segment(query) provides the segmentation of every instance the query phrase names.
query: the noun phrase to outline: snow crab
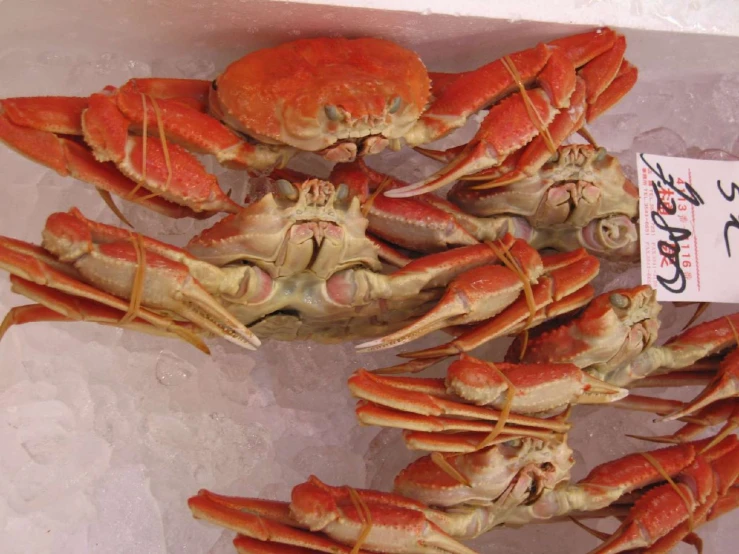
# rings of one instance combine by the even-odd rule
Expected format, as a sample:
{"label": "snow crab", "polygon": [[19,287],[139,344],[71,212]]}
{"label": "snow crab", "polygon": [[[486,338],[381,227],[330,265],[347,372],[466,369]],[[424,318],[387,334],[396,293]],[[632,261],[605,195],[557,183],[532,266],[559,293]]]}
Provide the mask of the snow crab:
{"label": "snow crab", "polygon": [[[738,338],[731,328],[739,321],[739,314],[700,324],[659,347],[655,346],[659,308],[652,290],[645,286],[612,291],[595,298],[578,318],[532,337],[529,346],[532,361],[491,363],[463,354],[448,369],[446,379],[388,376],[360,369],[348,380],[351,393],[360,399],[356,412],[361,423],[403,428],[408,447],[431,452],[413,462],[396,476],[393,493],[330,486],[313,477],[293,489],[291,503],[221,496],[204,490],[188,501],[194,516],[237,531],[236,546],[239,552],[324,552],[473,553],[459,541],[472,539],[500,525],[514,526],[569,518],[618,517],[623,523],[612,536],[599,535],[606,541],[592,552],[611,553],[626,551],[666,552],[683,540],[698,544],[694,529],[738,507],[739,441],[735,435],[736,417],[720,420],[730,403],[737,414],[737,394],[728,376]],[[657,411],[687,423],[675,436],[656,439],[681,443],[660,450],[636,453],[595,467],[581,482],[569,483],[573,457],[566,441],[571,405],[601,403],[621,408]],[[688,403],[628,397],[628,391],[592,374],[644,385],[647,364],[661,384],[683,385],[687,380],[672,380],[671,371],[691,367],[696,359],[730,350],[717,369],[712,362],[700,370],[716,374],[696,401]],[[716,436],[692,441],[698,432],[723,421],[725,426]],[[510,353],[520,359],[519,344],[513,344]]]}
{"label": "snow crab", "polygon": [[391,196],[417,194],[486,167],[499,165],[527,144],[514,170],[533,175],[565,138],[617,102],[636,82],[637,70],[623,59],[626,39],[610,29],[600,29],[536,46],[461,74],[429,73],[416,54],[392,42],[375,38],[317,38],[298,40],[248,54],[233,63],[212,82],[176,79],[135,79],[86,98],[68,97],[14,98],[0,100],[0,140],[22,154],[61,173],[94,184],[112,206],[111,193],[173,217],[206,216],[218,212],[238,212],[238,207],[220,188],[214,176],[209,175],[189,151],[214,156],[220,163],[255,173],[283,166],[298,151],[318,152],[331,161],[348,161],[386,148],[427,144],[460,128],[475,111],[491,109],[478,134],[448,172],[419,189],[416,184],[386,192]]}
{"label": "snow crab", "polygon": [[43,248],[9,238],[0,238],[0,267],[10,272],[14,290],[39,303],[11,310],[0,329],[5,332],[10,325],[45,320],[87,320],[182,338],[205,350],[198,334],[203,332],[221,337],[251,349],[259,344],[259,337],[343,341],[359,337],[377,337],[404,327],[403,340],[391,337],[381,343],[384,348],[453,325],[462,325],[494,318],[526,296],[531,282],[540,281],[552,313],[563,313],[579,307],[593,295],[588,283],[598,272],[599,262],[583,250],[543,256],[523,241],[507,235],[498,241],[453,249],[418,258],[396,271],[384,274],[376,246],[365,234],[367,223],[357,197],[350,195],[348,187],[313,179],[296,186],[282,180],[277,191],[223,219],[190,241],[183,250],[123,229],[90,221],[77,210],[50,215],[43,233]]}
{"label": "snow crab", "polygon": [[507,233],[525,240],[537,250],[549,248],[568,251],[584,248],[599,258],[633,262],[638,256],[638,189],[626,176],[618,160],[601,148],[578,144],[560,146],[552,157],[533,175],[506,185],[483,191],[474,190],[466,182],[459,182],[451,190],[445,200],[434,194],[402,199],[390,198],[378,193],[406,187],[407,183],[373,170],[363,160],[335,165],[329,180],[338,183],[346,183],[363,199],[371,233],[390,244],[413,251],[429,252],[445,248],[498,239]]}
{"label": "snow crab", "polygon": [[[53,97],[0,99],[0,139],[15,150],[62,173],[92,183],[126,224],[111,197],[112,193],[172,217],[205,217],[221,212],[231,214],[195,239],[184,250],[84,218],[78,211],[52,215],[44,231],[44,249],[2,238],[0,262],[13,276],[13,287],[40,304],[12,310],[2,326],[44,320],[90,320],[183,338],[203,349],[201,330],[252,348],[263,337],[333,341],[382,337],[359,346],[369,351],[399,345],[439,329],[482,322],[494,316],[501,323],[486,336],[491,338],[521,327],[508,310],[512,305],[519,314],[523,297],[532,315],[522,326],[575,309],[593,296],[587,284],[597,273],[597,261],[591,256],[632,257],[636,238],[630,228],[623,243],[598,229],[617,214],[633,219],[635,197],[616,162],[600,150],[559,146],[563,139],[550,140],[568,117],[578,115],[566,135],[577,129],[586,113],[595,118],[630,89],[637,71],[624,60],[625,39],[608,28],[545,43],[459,75],[428,73],[416,54],[386,40],[327,38],[301,40],[254,52],[233,63],[212,82],[164,79],[137,79],[86,98]],[[283,167],[297,151],[319,152],[332,161],[346,161],[393,146],[426,144],[461,127],[472,113],[492,106],[484,127],[490,137],[501,127],[515,129],[495,145],[507,169],[521,168],[506,156],[541,134],[558,158],[536,174],[546,159],[525,166],[534,176],[520,186],[540,190],[540,210],[501,190],[501,203],[520,202],[503,216],[477,218],[430,194],[418,199],[388,197],[408,187],[396,181],[391,187],[360,162],[336,167],[330,182],[296,175]],[[191,152],[211,155],[227,166],[289,178],[276,181],[277,190],[243,207],[227,196]],[[521,239],[534,241],[534,248],[553,246],[572,253],[541,257]],[[384,274],[381,260],[402,269]],[[528,108],[535,130],[520,120]],[[366,184],[358,184],[355,176],[363,171]],[[575,207],[568,216],[564,204]]]}

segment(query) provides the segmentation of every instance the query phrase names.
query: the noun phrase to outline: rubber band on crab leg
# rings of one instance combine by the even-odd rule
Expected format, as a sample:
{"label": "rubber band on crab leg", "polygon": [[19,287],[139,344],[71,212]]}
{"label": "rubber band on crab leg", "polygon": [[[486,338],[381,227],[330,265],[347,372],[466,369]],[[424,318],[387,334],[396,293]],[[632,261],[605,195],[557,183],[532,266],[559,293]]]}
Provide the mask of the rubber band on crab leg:
{"label": "rubber band on crab leg", "polygon": [[529,310],[529,315],[526,321],[525,327],[530,326],[537,312],[533,293],[530,281],[526,277],[516,261],[512,256],[509,251],[505,251],[497,246],[491,241],[485,241],[485,243],[496,255],[504,265],[520,278],[523,286],[523,290]]}
{"label": "rubber band on crab leg", "polygon": [[499,436],[504,429],[511,411],[514,398],[517,392],[517,389],[509,378],[492,362],[488,362],[488,365],[505,381],[507,385],[505,402],[500,412],[499,418],[492,432],[479,443],[478,450],[488,446]]}
{"label": "rubber band on crab leg", "polygon": [[156,100],[152,96],[151,100],[157,123],[160,141],[162,144],[163,152],[167,169],[167,179],[163,188],[158,192],[152,193],[144,197],[143,200],[147,200],[159,196],[162,191],[169,190],[172,177],[172,166],[167,141],[160,109]]}
{"label": "rubber band on crab leg", "polygon": [[504,67],[510,74],[518,87],[530,119],[543,138],[550,152],[554,154],[557,149],[548,130],[539,116],[529,96],[522,79],[510,56],[504,56],[501,60]]}
{"label": "rubber band on crab leg", "polygon": [[708,443],[700,452],[701,455],[713,447],[735,431],[739,426],[739,419],[735,418],[731,418],[716,436],[713,440]]}
{"label": "rubber band on crab leg", "polygon": [[129,309],[119,322],[122,326],[134,320],[139,314],[143,292],[146,269],[146,250],[141,235],[131,233],[131,238],[136,254],[136,261],[137,265],[132,286],[130,300]]}
{"label": "rubber band on crab leg", "polygon": [[685,330],[694,324],[697,319],[705,312],[710,305],[710,303],[706,302],[699,302],[697,308],[695,312],[688,321],[685,325],[682,330]]}
{"label": "rubber band on crab leg", "polygon": [[529,339],[529,329],[524,329],[521,334],[522,338],[523,336],[521,350],[519,354],[519,361],[523,361],[527,350]]}
{"label": "rubber band on crab leg", "polygon": [[99,187],[95,187],[99,195],[100,195],[104,202],[119,220],[129,227],[133,228],[133,226],[114,202],[111,193]]}
{"label": "rubber band on crab leg", "polygon": [[594,529],[587,526],[574,516],[567,516],[569,520],[570,520],[583,530],[590,534],[590,535],[603,541],[607,540],[610,536],[609,534],[604,532],[598,531]]}
{"label": "rubber band on crab leg", "polygon": [[133,189],[128,194],[126,198],[129,200],[133,198],[146,181],[147,175],[147,155],[148,147],[147,149],[148,137],[148,110],[146,102],[146,96],[144,93],[140,93],[142,101],[143,107],[142,152],[142,174],[141,178]]}
{"label": "rubber band on crab leg", "polygon": [[599,147],[595,139],[586,127],[583,126],[576,132],[581,136],[591,145],[598,150]]}
{"label": "rubber band on crab leg", "polygon": [[472,485],[469,480],[448,462],[442,453],[438,452],[432,452],[429,459],[438,467],[453,479],[467,487],[472,488]]}
{"label": "rubber band on crab leg", "polygon": [[367,217],[370,211],[375,200],[385,189],[392,182],[392,178],[388,174],[381,182],[377,188],[368,198],[362,207],[361,212],[363,216]]}
{"label": "rubber band on crab leg", "polygon": [[362,546],[366,541],[372,529],[372,516],[369,508],[359,494],[354,488],[348,487],[349,496],[362,522],[362,530],[353,547],[350,554],[358,554]]}
{"label": "rubber band on crab leg", "polygon": [[693,509],[689,500],[656,458],[647,452],[640,452],[639,454],[643,456],[657,471],[667,482],[671,486],[681,499],[685,505],[688,514],[689,530],[691,533],[694,528]]}

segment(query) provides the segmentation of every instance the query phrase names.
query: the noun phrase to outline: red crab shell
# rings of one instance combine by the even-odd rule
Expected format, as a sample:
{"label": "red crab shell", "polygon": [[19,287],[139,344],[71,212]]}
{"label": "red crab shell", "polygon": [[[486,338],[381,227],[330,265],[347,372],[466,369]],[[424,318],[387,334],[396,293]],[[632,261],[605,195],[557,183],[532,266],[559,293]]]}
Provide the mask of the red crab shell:
{"label": "red crab shell", "polygon": [[325,148],[340,140],[380,134],[387,138],[399,138],[415,123],[425,108],[430,96],[430,80],[424,64],[415,53],[389,41],[372,38],[318,38],[300,40],[253,52],[231,64],[216,80],[210,97],[211,111],[231,127],[262,141],[290,145],[304,150],[315,151]]}

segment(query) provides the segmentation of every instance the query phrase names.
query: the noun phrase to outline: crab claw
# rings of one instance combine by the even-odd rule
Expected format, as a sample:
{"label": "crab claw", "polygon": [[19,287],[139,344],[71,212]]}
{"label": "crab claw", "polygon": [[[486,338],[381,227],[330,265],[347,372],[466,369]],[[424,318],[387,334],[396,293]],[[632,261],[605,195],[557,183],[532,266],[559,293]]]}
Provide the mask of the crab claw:
{"label": "crab claw", "polygon": [[683,408],[675,412],[664,418],[664,421],[670,421],[691,415],[713,403],[723,399],[732,398],[739,396],[739,349],[732,352],[724,358],[720,365],[718,374],[711,384],[700,394]]}
{"label": "crab claw", "polygon": [[[699,458],[684,472],[684,482],[677,482],[674,488],[669,485],[664,485],[650,491],[636,502],[628,517],[621,526],[609,539],[596,549],[592,550],[590,554],[611,554],[648,546],[694,514],[702,502],[706,500],[713,486],[712,470],[706,461]],[[691,485],[686,484],[689,478]]]}
{"label": "crab claw", "polygon": [[509,252],[515,260],[522,273],[518,273],[508,267],[499,265],[488,265],[466,271],[457,276],[448,286],[446,292],[437,305],[424,316],[399,331],[376,340],[366,342],[356,346],[359,351],[370,351],[383,349],[403,344],[430,333],[448,326],[472,323],[495,316],[516,300],[528,282],[535,282],[543,270],[541,259],[536,251],[521,241],[517,241]]}
{"label": "crab claw", "polygon": [[519,332],[540,324],[541,322],[572,311],[585,305],[592,300],[594,293],[593,289],[588,283],[598,274],[599,262],[595,257],[588,255],[582,250],[557,254],[541,258],[547,273],[532,287],[532,299],[521,297],[494,318],[476,325],[464,331],[454,340],[442,345],[410,353],[401,353],[399,357],[421,359],[452,355],[462,352],[468,352],[489,341],[498,337]]}
{"label": "crab claw", "polygon": [[736,481],[739,474],[739,446],[736,441],[736,436],[728,438],[695,459],[692,464],[679,474],[674,484],[663,485],[649,491],[636,502],[628,517],[614,534],[599,547],[593,550],[590,554],[613,554],[623,551],[652,546],[660,539],[666,537],[674,530],[687,521],[689,529],[704,522],[708,512],[719,496],[724,494]]}
{"label": "crab claw", "polygon": [[[73,214],[57,213],[49,217],[44,232],[45,250],[10,239],[2,239],[0,254],[0,264],[11,273],[34,283],[58,289],[65,293],[90,299],[124,311],[135,318],[139,316],[158,327],[164,327],[168,332],[176,329],[172,321],[155,314],[152,309],[175,313],[205,330],[251,350],[260,344],[259,339],[236,319],[204,289],[191,274],[187,266],[148,249],[144,240],[138,242],[132,233],[131,239],[95,244],[90,228]],[[130,304],[120,301],[119,298],[130,299]],[[54,261],[49,252],[59,259]]]}

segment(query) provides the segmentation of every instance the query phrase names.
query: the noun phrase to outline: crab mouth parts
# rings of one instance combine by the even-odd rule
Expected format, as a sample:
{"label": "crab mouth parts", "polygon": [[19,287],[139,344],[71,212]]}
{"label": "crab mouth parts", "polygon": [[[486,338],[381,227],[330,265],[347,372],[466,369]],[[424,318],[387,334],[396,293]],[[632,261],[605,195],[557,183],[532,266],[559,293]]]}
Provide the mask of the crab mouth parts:
{"label": "crab mouth parts", "polygon": [[292,111],[289,107],[279,112],[278,117],[280,125],[280,140],[284,143],[307,151],[317,151],[332,145],[339,141],[364,139],[375,135],[389,139],[398,139],[407,133],[420,115],[407,107],[391,112],[387,106],[382,114],[367,114],[356,117],[339,106],[326,106],[311,117],[303,116]]}

